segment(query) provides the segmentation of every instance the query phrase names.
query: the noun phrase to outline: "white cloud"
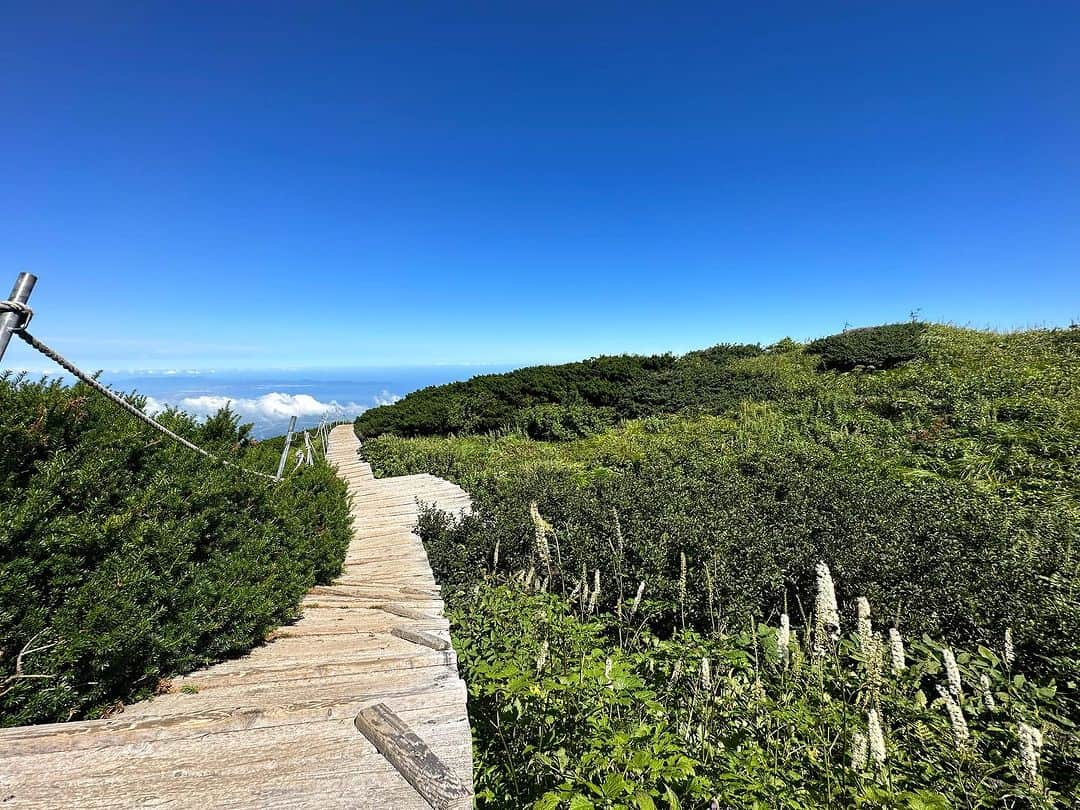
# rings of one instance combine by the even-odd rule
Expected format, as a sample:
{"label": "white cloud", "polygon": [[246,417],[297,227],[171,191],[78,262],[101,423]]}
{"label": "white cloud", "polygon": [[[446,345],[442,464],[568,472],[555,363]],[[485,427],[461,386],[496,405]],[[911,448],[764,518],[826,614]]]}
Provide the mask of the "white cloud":
{"label": "white cloud", "polygon": [[392,393],[386,390],[384,390],[374,397],[374,401],[377,406],[390,405],[395,403],[402,399],[400,395]]}
{"label": "white cloud", "polygon": [[146,396],[145,411],[152,416],[170,407],[175,407],[201,419],[211,416],[227,406],[240,417],[241,422],[254,423],[253,436],[262,437],[284,432],[291,416],[298,416],[298,430],[313,427],[324,417],[332,421],[351,420],[374,405],[392,404],[402,397],[385,390],[372,397],[371,405],[354,402],[322,401],[308,394],[290,394],[278,391],[251,398],[222,395],[206,395],[183,397],[179,399]]}
{"label": "white cloud", "polygon": [[323,416],[342,418],[357,416],[369,407],[355,402],[341,403],[335,400],[323,402],[307,394],[290,394],[279,392],[271,392],[256,398],[238,398],[216,395],[207,395],[183,398],[177,403],[178,407],[196,416],[208,416],[227,406],[241,417],[259,420],[283,420],[295,415],[301,417]]}

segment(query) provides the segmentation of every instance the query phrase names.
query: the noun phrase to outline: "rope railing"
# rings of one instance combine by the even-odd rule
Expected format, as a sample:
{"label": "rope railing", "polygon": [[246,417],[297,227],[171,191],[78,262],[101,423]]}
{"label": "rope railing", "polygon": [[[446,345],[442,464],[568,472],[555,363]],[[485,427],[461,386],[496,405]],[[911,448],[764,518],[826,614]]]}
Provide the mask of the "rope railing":
{"label": "rope railing", "polygon": [[11,336],[15,335],[32,348],[46,357],[141,422],[197,454],[228,467],[272,481],[281,481],[281,475],[276,476],[246,467],[213,454],[171,430],[79,368],[75,364],[28,332],[26,328],[33,316],[33,311],[26,303],[37,279],[33,276],[24,272],[19,277],[8,301],[0,301],[0,360]]}

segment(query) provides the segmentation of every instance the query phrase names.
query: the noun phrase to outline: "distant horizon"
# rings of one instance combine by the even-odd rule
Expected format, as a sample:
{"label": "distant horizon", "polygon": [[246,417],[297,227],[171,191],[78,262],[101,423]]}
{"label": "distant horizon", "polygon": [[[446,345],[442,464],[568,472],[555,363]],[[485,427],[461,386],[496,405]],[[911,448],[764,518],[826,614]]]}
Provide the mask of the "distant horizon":
{"label": "distant horizon", "polygon": [[[227,406],[245,423],[252,424],[255,439],[283,433],[291,416],[298,417],[298,429],[312,428],[325,418],[334,421],[349,420],[374,407],[393,403],[417,389],[471,378],[479,374],[509,371],[514,367],[502,365],[447,365],[434,367],[401,367],[325,369],[260,369],[200,371],[196,370],[116,372],[102,371],[98,380],[114,390],[145,397],[145,411],[155,414],[169,407],[185,411],[197,419],[207,418]],[[68,385],[75,379],[65,372],[43,373],[27,371],[30,381],[57,379]]]}
{"label": "distant horizon", "polygon": [[[671,354],[677,356],[725,343],[756,344],[765,347],[786,339],[802,343],[846,330],[910,320],[910,318],[874,323],[849,323],[831,331],[800,338],[788,334],[771,340],[723,340],[682,349],[664,349],[637,351],[601,351],[571,356],[561,359],[515,361],[366,363],[331,365],[244,366],[185,367],[105,368],[83,363],[74,354],[78,350],[67,348],[70,358],[87,371],[113,375],[178,376],[188,375],[290,372],[327,372],[336,373],[356,371],[448,369],[496,369],[509,370],[538,365],[556,365],[575,362],[603,355],[635,354],[642,355],[656,355]],[[924,322],[961,328],[992,332],[1010,332],[1074,328],[1080,322],[1080,318],[1070,319],[1068,323],[1052,324],[1047,322],[1004,327],[996,325],[979,325],[938,320],[919,315],[917,319]],[[14,341],[0,372],[28,373],[52,376],[71,376],[57,366],[21,366],[9,364],[8,359],[16,353],[18,341]],[[40,339],[50,343],[43,332]]]}

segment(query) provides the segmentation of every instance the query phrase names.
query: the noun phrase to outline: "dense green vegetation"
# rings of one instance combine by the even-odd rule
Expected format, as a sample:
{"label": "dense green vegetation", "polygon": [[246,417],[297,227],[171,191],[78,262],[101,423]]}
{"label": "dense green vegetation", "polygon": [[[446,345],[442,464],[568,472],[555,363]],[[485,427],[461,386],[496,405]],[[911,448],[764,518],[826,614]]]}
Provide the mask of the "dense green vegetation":
{"label": "dense green vegetation", "polygon": [[[363,451],[380,475],[428,471],[456,480],[475,495],[478,514],[454,525],[429,515],[421,524],[438,578],[461,595],[453,607],[477,718],[478,781],[492,806],[514,806],[558,792],[569,806],[649,806],[641,791],[670,804],[669,794],[692,804],[714,794],[733,806],[825,807],[1044,806],[1056,792],[1064,803],[1076,796],[1080,610],[1075,542],[1080,524],[1080,329],[997,334],[914,324],[822,340],[806,348],[787,340],[760,352],[708,361],[673,360],[653,378],[679,381],[625,420],[538,440],[527,435],[511,406],[499,429],[483,435],[409,438],[368,432]],[[844,627],[851,629],[854,597],[867,596],[881,622],[912,638],[913,671],[867,698],[847,649],[799,674],[763,663],[762,651],[784,613],[802,632],[813,623],[814,570],[819,559],[828,562],[839,583]],[[949,720],[934,687],[944,644],[971,651],[959,657],[969,695],[985,674],[999,695],[999,714],[983,714],[977,700],[963,703],[974,743],[961,751],[934,730]],[[673,658],[713,657],[719,678],[766,696],[756,703],[699,700],[686,689],[664,692]],[[867,778],[845,771],[841,753],[874,707],[888,726],[889,767]],[[1017,764],[1020,720],[1044,733],[1042,783],[1030,791]],[[628,694],[601,693],[595,675],[608,655],[638,681]],[[531,674],[527,658],[547,639],[561,645],[551,678]],[[638,631],[617,618],[643,581],[647,624]],[[1001,659],[1006,628],[1014,638],[1016,660],[1030,680],[1015,681]],[[626,780],[639,753],[634,791],[616,795],[601,786],[615,771]],[[602,585],[587,605],[570,606],[597,577]],[[692,776],[672,777],[658,761],[691,766]],[[535,501],[547,541],[543,552],[529,508]],[[546,751],[557,763],[527,768],[524,760]],[[541,627],[540,608],[558,627],[558,632]],[[397,424],[392,408],[379,417],[385,425]],[[648,748],[662,731],[664,753]]]}
{"label": "dense green vegetation", "polygon": [[807,351],[820,356],[825,368],[847,371],[862,367],[873,369],[891,368],[903,362],[912,360],[922,355],[920,339],[926,328],[924,323],[912,322],[874,327],[853,329],[813,341],[807,345]]}
{"label": "dense green vegetation", "polygon": [[[631,604],[624,605],[623,618],[588,611],[588,603],[492,581],[460,595],[452,614],[463,675],[469,685],[469,710],[475,738],[477,791],[481,806],[600,808],[708,807],[711,800],[730,808],[890,807],[923,810],[969,807],[1068,807],[1076,789],[1077,742],[1058,720],[1059,695],[1053,685],[1031,681],[1003,659],[1002,644],[955,653],[961,686],[953,699],[963,708],[964,728],[955,728],[937,685],[947,683],[942,645],[918,637],[906,640],[902,669],[893,670],[892,653],[851,633],[817,660],[807,645],[789,640],[786,655],[778,643],[778,627],[752,623],[707,635],[686,630],[663,640],[648,628],[648,618],[664,608],[653,602],[630,617]],[[1037,778],[1026,770],[1019,752],[1021,723],[1040,730],[1043,740]],[[883,764],[874,751],[871,710],[882,732]]]}
{"label": "dense green vegetation", "polygon": [[538,439],[561,439],[587,435],[614,424],[616,420],[693,407],[723,408],[732,405],[742,396],[757,394],[757,389],[740,390],[738,381],[726,371],[729,360],[760,354],[760,348],[752,345],[726,345],[677,357],[670,355],[646,356],[626,355],[601,357],[571,364],[531,367],[502,374],[478,376],[468,381],[430,387],[412,393],[393,405],[377,407],[362,413],[355,422],[360,437],[391,433],[403,436],[442,435],[465,432],[478,433],[512,427]]}
{"label": "dense green vegetation", "polygon": [[[324,464],[301,468],[278,484],[202,459],[142,425],[85,386],[68,387],[5,375],[0,381],[0,661],[0,724],[9,725],[99,716],[120,702],[154,692],[162,679],[242,651],[261,641],[269,630],[295,616],[301,595],[316,582],[327,582],[339,571],[350,533],[343,485]],[[171,428],[221,456],[272,473],[281,444],[252,442],[227,410],[200,425],[176,412],[159,417]]]}

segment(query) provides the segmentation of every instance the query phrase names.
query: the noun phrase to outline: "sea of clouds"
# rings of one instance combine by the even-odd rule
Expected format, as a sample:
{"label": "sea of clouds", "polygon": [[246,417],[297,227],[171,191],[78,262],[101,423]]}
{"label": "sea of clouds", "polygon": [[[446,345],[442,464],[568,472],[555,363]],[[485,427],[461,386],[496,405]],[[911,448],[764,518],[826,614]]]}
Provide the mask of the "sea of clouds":
{"label": "sea of clouds", "polygon": [[167,407],[175,407],[199,418],[207,418],[227,406],[245,422],[253,423],[256,437],[284,432],[292,415],[298,417],[298,428],[309,427],[325,419],[329,421],[339,421],[352,419],[371,407],[395,403],[401,396],[386,391],[374,396],[371,403],[323,401],[308,394],[295,394],[273,391],[256,397],[238,397],[223,395],[186,396],[174,401],[147,396],[145,409],[149,414],[159,413]]}

